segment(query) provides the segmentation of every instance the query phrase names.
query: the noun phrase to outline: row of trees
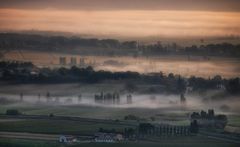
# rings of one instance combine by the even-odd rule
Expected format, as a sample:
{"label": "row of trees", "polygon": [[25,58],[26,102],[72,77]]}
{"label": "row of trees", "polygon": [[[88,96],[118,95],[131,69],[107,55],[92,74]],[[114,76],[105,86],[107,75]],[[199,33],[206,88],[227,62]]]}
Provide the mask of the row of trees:
{"label": "row of trees", "polygon": [[[101,71],[94,71],[92,67],[80,68],[74,66],[70,69],[66,68],[58,68],[54,69],[46,68],[37,68],[33,66],[30,68],[31,63],[13,63],[9,62],[5,63],[0,62],[0,80],[5,81],[17,82],[22,83],[72,83],[76,82],[95,83],[106,81],[111,81],[127,82],[126,87],[130,90],[136,90],[138,84],[162,85],[160,86],[163,87],[162,92],[174,93],[179,94],[186,92],[187,87],[191,87],[193,91],[200,91],[214,89],[225,89],[228,93],[233,94],[240,94],[240,78],[226,79],[222,79],[221,76],[215,76],[214,78],[204,79],[206,78],[195,77],[185,78],[179,75],[170,74],[165,76],[163,73],[147,74],[142,74],[135,72],[114,72],[99,70]],[[160,92],[160,90],[155,90],[155,92]]]}
{"label": "row of trees", "polygon": [[182,135],[180,136],[190,135],[190,133],[198,133],[198,127],[197,123],[191,123],[190,126],[176,126],[161,124],[163,125],[155,125],[148,123],[140,123],[138,127],[139,134],[142,138],[143,137],[147,135],[156,136],[163,136]]}
{"label": "row of trees", "polygon": [[130,53],[134,55],[139,55],[153,56],[167,54],[173,54],[194,55],[203,56],[206,58],[209,56],[227,56],[240,57],[240,44],[236,45],[231,44],[227,43],[216,44],[212,44],[197,46],[195,45],[187,47],[181,47],[175,43],[164,45],[160,42],[152,44],[143,44],[139,45],[136,41],[128,41],[120,42],[119,40],[113,39],[82,38],[78,37],[51,36],[36,35],[28,34],[3,33],[2,33],[0,35],[0,49],[4,49],[8,50],[13,49],[23,49],[49,51],[77,52],[80,53],[93,54],[118,55],[127,55]]}
{"label": "row of trees", "polygon": [[108,39],[86,38],[74,37],[54,36],[43,36],[41,35],[23,34],[7,33],[4,33],[0,34],[0,48],[7,48],[11,49],[11,48],[15,49],[19,48],[36,49],[42,48],[40,49],[46,50],[60,48],[58,49],[65,48],[84,47],[88,47],[107,48],[117,49],[116,48],[132,49],[136,48],[136,41],[129,41],[121,42],[115,39]]}
{"label": "row of trees", "polygon": [[35,66],[30,62],[18,62],[20,61],[12,62],[11,62],[4,61],[0,62],[0,69],[21,69],[19,68],[25,69],[23,68],[27,69],[31,69]]}
{"label": "row of trees", "polygon": [[235,45],[228,43],[213,44],[201,45],[200,46],[194,45],[186,47],[182,47],[178,45],[175,43],[164,45],[162,43],[158,42],[159,43],[148,45],[143,45],[139,48],[143,53],[145,55],[150,55],[169,54],[176,54],[191,55],[195,55],[202,56],[206,59],[208,59],[208,56],[225,56],[240,57],[240,44]]}

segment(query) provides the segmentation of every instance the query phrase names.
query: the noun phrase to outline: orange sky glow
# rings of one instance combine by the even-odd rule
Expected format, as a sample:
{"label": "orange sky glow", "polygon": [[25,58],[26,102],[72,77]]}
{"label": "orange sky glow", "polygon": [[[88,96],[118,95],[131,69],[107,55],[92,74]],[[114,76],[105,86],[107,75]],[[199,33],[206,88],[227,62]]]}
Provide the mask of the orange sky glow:
{"label": "orange sky glow", "polygon": [[118,10],[112,11],[106,10],[102,11],[96,10],[68,10],[46,9],[10,9],[0,8],[0,30],[32,30],[30,29],[39,30],[62,31],[86,34],[93,34],[115,36],[131,36],[129,37],[140,36],[144,37],[151,36],[180,37],[216,36],[240,35],[240,12],[220,12],[180,10]]}

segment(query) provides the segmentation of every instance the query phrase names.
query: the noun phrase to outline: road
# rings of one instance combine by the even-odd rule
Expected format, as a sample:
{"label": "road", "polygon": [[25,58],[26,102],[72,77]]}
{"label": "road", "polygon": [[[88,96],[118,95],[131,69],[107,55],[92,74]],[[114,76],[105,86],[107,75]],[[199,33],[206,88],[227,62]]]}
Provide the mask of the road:
{"label": "road", "polygon": [[[53,141],[57,141],[58,139],[61,135],[55,134],[44,134],[32,133],[16,132],[0,132],[0,138],[5,138],[20,139],[27,139],[42,140]],[[70,134],[69,137],[71,137]]]}
{"label": "road", "polygon": [[228,142],[240,144],[240,138],[235,136],[231,136],[226,134],[215,133],[213,132],[203,131],[201,130],[198,134],[198,136],[204,136],[209,138],[223,141],[227,141]]}

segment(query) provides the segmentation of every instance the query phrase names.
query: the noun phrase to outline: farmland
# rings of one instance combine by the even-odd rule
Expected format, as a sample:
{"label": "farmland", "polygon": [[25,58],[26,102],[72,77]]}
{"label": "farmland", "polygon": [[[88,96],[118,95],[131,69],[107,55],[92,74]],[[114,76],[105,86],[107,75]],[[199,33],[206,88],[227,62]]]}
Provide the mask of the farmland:
{"label": "farmland", "polygon": [[58,146],[65,147],[109,147],[114,145],[116,147],[130,147],[134,146],[143,147],[149,146],[147,147],[157,147],[161,146],[168,147],[179,147],[177,146],[186,147],[203,147],[201,146],[208,147],[235,147],[238,145],[236,144],[210,139],[208,138],[195,136],[195,137],[188,138],[184,137],[180,138],[172,138],[162,139],[161,141],[157,142],[150,142],[146,141],[134,142],[113,143],[108,144],[104,143],[88,143],[70,144],[66,145],[55,142],[30,140],[10,139],[0,138],[0,146],[4,146],[13,147],[17,146],[20,147],[32,147],[34,144],[34,147],[60,147]]}
{"label": "farmland", "polygon": [[121,125],[117,123],[111,124],[99,122],[91,122],[63,120],[40,120],[25,119],[21,120],[15,121],[10,121],[0,122],[0,131],[19,132],[41,133],[52,134],[84,134],[91,135],[98,131],[100,127],[101,128],[109,129],[114,129],[117,131],[121,131],[121,133],[124,129],[125,128],[130,127],[132,126],[125,125]]}
{"label": "farmland", "polygon": [[[127,108],[109,107],[91,106],[81,105],[59,106],[38,105],[18,104],[13,104],[9,105],[1,106],[0,111],[1,114],[5,114],[6,110],[9,109],[16,109],[23,113],[23,114],[32,115],[46,115],[53,114],[57,116],[73,116],[87,118],[109,119],[110,120],[124,120],[124,117],[131,114],[132,115],[137,116],[140,120],[141,121],[147,121],[155,123],[168,123],[178,125],[189,125],[190,121],[189,120],[189,116],[191,112],[192,111],[183,111],[171,110],[167,108]],[[234,113],[235,114],[229,114],[228,117],[228,125],[239,127],[240,125],[240,117],[239,115]],[[154,117],[154,120],[150,119]]]}

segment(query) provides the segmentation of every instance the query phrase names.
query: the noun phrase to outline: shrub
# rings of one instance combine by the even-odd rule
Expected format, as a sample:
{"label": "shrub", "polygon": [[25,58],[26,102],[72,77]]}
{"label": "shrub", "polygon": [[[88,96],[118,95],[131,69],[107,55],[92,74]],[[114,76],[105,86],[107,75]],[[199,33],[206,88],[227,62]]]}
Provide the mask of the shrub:
{"label": "shrub", "polygon": [[6,115],[20,115],[21,114],[18,110],[14,109],[9,109],[6,111]]}

